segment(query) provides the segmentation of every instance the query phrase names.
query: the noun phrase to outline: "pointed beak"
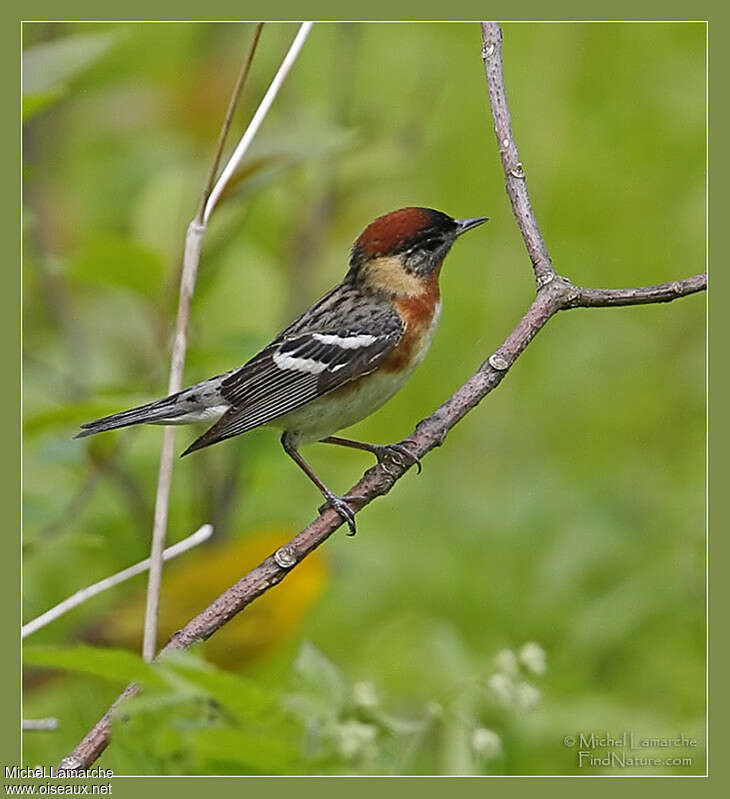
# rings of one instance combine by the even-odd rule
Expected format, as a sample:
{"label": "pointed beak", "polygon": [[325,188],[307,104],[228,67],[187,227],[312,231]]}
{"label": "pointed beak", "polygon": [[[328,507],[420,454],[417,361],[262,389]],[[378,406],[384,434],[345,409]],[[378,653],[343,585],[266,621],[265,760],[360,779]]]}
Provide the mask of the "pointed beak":
{"label": "pointed beak", "polygon": [[468,231],[479,226],[490,219],[487,217],[476,217],[474,218],[456,219],[457,229],[456,235],[459,236]]}

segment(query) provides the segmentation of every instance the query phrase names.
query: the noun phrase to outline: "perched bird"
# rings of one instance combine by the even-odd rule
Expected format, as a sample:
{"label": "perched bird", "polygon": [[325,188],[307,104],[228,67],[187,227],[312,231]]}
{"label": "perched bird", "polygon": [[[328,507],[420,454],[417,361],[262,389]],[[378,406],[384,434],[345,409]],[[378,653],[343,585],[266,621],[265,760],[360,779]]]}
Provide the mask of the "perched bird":
{"label": "perched bird", "polygon": [[368,225],[353,245],[347,274],[342,280],[243,366],[201,382],[162,399],[82,425],[76,438],[135,424],[179,424],[215,420],[215,424],[189,446],[183,455],[266,424],[283,429],[282,446],[347,523],[351,534],[355,534],[354,514],[346,499],[331,492],[306,463],[297,449],[303,444],[318,441],[370,451],[380,461],[390,459],[417,461],[413,454],[398,445],[377,445],[336,437],[331,434],[368,416],[394,395],[425,356],[439,320],[441,305],[438,279],[443,261],[457,237],[487,221],[486,217],[455,219],[430,208],[408,207],[381,216]]}

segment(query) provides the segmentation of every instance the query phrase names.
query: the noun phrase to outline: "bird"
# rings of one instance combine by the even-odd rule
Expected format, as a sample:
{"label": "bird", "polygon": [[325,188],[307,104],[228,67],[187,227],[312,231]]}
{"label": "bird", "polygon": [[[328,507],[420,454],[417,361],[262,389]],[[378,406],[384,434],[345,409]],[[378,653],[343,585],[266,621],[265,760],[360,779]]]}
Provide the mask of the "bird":
{"label": "bird", "polygon": [[421,467],[418,458],[403,446],[370,444],[333,435],[375,412],[401,388],[429,350],[441,313],[439,278],[443,261],[457,238],[487,221],[489,217],[455,218],[432,208],[406,207],[379,216],[364,229],[351,248],[346,276],[243,365],[155,401],[83,424],[77,438],[138,424],[174,425],[201,422],[215,423],[187,447],[180,457],[264,425],[282,429],[281,446],[320,491],[327,506],[332,506],[347,524],[349,536],[356,533],[354,512],[347,499],[334,493],[319,478],[299,452],[300,446],[318,441],[372,452],[380,463],[395,461]]}

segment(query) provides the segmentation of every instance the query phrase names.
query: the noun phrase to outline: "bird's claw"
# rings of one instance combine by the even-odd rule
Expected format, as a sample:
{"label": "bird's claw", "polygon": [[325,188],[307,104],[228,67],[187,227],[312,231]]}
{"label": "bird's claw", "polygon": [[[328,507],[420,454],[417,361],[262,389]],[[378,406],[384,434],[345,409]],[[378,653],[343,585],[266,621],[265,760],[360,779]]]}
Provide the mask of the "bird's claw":
{"label": "bird's claw", "polygon": [[356,533],[355,514],[353,510],[347,502],[348,497],[340,497],[334,494],[325,495],[326,501],[317,509],[321,513],[329,507],[333,508],[343,519],[346,522],[349,530],[346,534],[353,537]]}
{"label": "bird's claw", "polygon": [[422,470],[422,465],[419,457],[413,453],[403,445],[399,444],[379,445],[375,451],[376,457],[379,463],[385,467],[387,472],[387,461],[401,467],[408,467],[416,465],[418,475]]}

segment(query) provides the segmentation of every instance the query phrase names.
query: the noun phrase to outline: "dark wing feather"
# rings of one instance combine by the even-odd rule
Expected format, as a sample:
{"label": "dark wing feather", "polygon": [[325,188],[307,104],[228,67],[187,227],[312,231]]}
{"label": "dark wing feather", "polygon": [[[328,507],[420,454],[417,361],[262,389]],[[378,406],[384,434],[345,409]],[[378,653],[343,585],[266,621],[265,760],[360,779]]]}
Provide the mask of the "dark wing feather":
{"label": "dark wing feather", "polygon": [[322,330],[293,333],[275,341],[242,367],[225,378],[221,385],[221,396],[233,406],[206,433],[191,444],[183,455],[265,424],[349,382],[372,372],[385,360],[402,337],[403,328],[399,318],[395,314],[379,321],[377,333],[361,333],[351,330]]}

